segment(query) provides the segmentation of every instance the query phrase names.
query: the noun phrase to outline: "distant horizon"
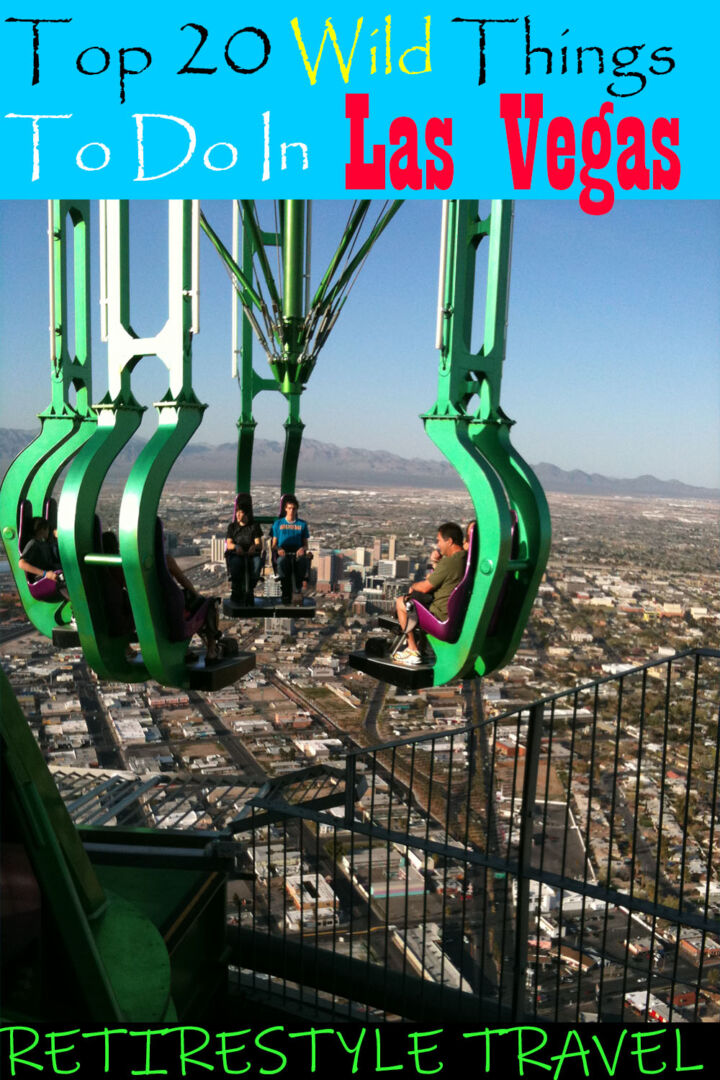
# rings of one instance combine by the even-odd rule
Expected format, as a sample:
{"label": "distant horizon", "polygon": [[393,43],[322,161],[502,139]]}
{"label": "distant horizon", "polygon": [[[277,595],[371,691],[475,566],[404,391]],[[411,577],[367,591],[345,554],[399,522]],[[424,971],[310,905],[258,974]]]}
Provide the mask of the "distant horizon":
{"label": "distant horizon", "polygon": [[[632,476],[610,475],[578,468],[565,469],[551,462],[543,461],[529,463],[534,470],[551,469],[568,476],[580,475],[610,482],[631,483],[643,480],[655,480],[662,484],[689,487],[704,493],[710,498],[720,497],[720,488],[697,484],[690,484],[675,477],[665,478],[652,473],[643,473]],[[387,488],[413,486],[418,490],[437,491],[441,487],[430,485],[424,487],[414,479],[406,485],[389,481],[385,482],[378,478],[363,482],[355,478],[333,480],[326,477],[315,480],[302,479],[297,487],[317,486],[332,489],[337,486],[355,488]],[[383,456],[400,461],[420,462],[452,468],[444,458],[426,458],[415,454],[411,459],[390,450],[366,450],[361,447],[340,444],[306,436],[302,442],[347,452]],[[585,496],[633,498],[681,498],[683,494],[661,493],[620,493],[569,491],[559,491],[548,488],[549,493]],[[201,439],[196,435],[189,445],[197,451],[204,447],[211,452],[227,447],[235,450],[236,444],[233,440],[224,440],[214,443]],[[223,482],[215,477],[176,476],[171,479],[176,483]],[[38,429],[0,427],[0,435],[5,432],[29,437],[28,443],[36,436]],[[262,449],[263,444],[282,447],[282,440],[260,437],[255,440],[256,447]],[[274,486],[273,478],[258,477],[252,482],[258,486]],[[134,436],[129,445],[147,441],[141,436]],[[230,477],[227,482],[230,489],[235,485]],[[121,483],[108,478],[106,484]],[[697,499],[705,497],[698,494]],[[302,448],[300,460],[302,465]]]}
{"label": "distant horizon", "polygon": [[[568,201],[517,201],[515,209],[507,352],[503,371],[502,408],[513,421],[512,443],[527,461],[555,462],[559,468],[621,478],[648,475],[672,478],[692,486],[720,487],[720,202],[619,200],[611,213],[596,220]],[[381,236],[321,354],[301,404],[307,437],[433,461],[420,418],[437,398],[438,352],[434,349],[440,216],[439,200],[409,200]],[[28,428],[49,397],[46,205],[43,201],[0,202],[2,365],[5,391],[0,422]],[[201,244],[201,330],[193,344],[193,387],[220,442],[233,440],[240,402],[231,374],[230,283],[216,252],[204,238]],[[167,211],[162,201],[131,201],[131,321],[139,335],[156,333],[167,317]],[[346,223],[352,202],[316,200],[314,204],[312,289],[319,281]],[[93,202],[91,227],[93,400],[99,400],[106,391],[105,348],[100,339],[97,207]],[[143,405],[159,400],[167,389],[166,368],[151,356],[133,372],[133,393]],[[254,406],[258,438],[282,437],[287,404],[276,394],[259,394]],[[229,241],[230,202],[209,202],[204,206],[214,228]],[[254,366],[261,376],[268,370],[264,353],[257,347]],[[138,433],[144,438],[156,420],[150,407]],[[477,311],[473,350],[481,344],[482,314]],[[272,221],[272,205],[260,202],[260,211]]]}

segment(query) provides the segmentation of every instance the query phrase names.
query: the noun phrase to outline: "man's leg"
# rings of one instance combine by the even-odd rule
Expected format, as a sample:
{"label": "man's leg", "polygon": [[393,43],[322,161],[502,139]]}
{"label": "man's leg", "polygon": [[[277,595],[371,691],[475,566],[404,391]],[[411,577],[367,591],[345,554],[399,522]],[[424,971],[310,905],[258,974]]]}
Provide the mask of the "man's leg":
{"label": "man's leg", "polygon": [[288,605],[292,602],[293,573],[292,558],[286,555],[282,555],[278,557],[277,566],[278,575],[280,579],[283,604]]}
{"label": "man's leg", "polygon": [[[408,612],[406,606],[407,597],[398,597],[396,600],[396,612],[401,631],[404,632],[408,622]],[[406,642],[407,648],[413,652],[419,652],[416,639],[412,630],[407,633]]]}
{"label": "man's leg", "polygon": [[304,581],[307,575],[307,558],[304,556],[296,556],[294,560],[294,587],[296,593],[301,594]]}

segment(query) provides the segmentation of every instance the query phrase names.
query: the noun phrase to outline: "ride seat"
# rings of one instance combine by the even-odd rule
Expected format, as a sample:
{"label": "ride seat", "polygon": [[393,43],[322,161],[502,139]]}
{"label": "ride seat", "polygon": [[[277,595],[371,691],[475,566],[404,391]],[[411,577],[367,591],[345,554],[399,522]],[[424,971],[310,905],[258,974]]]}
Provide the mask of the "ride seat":
{"label": "ride seat", "polygon": [[[43,576],[34,582],[30,580],[31,575],[26,572],[26,578],[30,595],[36,600],[48,602],[60,599],[61,595],[56,581]],[[18,513],[18,551],[20,558],[25,547],[33,538],[32,526],[33,516],[31,503],[27,500],[21,500]]]}
{"label": "ride seat", "polygon": [[[313,557],[312,551],[306,550],[305,557],[307,561],[307,572],[304,580],[307,584],[309,581]],[[277,577],[277,564],[278,558],[277,549],[273,547],[271,542],[271,561],[273,574]],[[284,517],[286,501],[290,496],[290,493],[284,493],[281,497],[278,514],[278,519]],[[272,540],[272,532],[270,535]]]}
{"label": "ride seat", "polygon": [[[252,500],[252,496],[248,493],[238,493],[235,498],[233,516],[230,525],[235,521],[238,509],[244,509],[254,521],[254,512]],[[265,567],[267,560],[267,553],[265,547],[265,543],[263,542],[260,555],[261,559],[261,568]],[[227,537],[224,542],[224,549],[226,560],[228,554]]]}
{"label": "ride seat", "polygon": [[158,516],[155,528],[155,556],[156,570],[165,601],[165,608],[168,621],[169,639],[176,642],[189,640],[200,628],[204,623],[211,600],[206,599],[190,618],[185,617],[185,599],[183,591],[172,576],[168,568],[165,553],[163,524]]}
{"label": "ride seat", "polygon": [[464,575],[452,591],[448,599],[448,613],[446,621],[439,621],[427,608],[420,604],[415,604],[418,628],[439,640],[449,643],[455,643],[460,635],[472,587],[477,560],[477,552],[478,544],[476,527],[471,526],[469,534],[469,542]]}
{"label": "ride seat", "polygon": [[[508,571],[503,580],[501,587],[492,616],[488,625],[487,635],[491,636],[496,633],[500,620],[504,604],[513,575],[513,571]],[[510,560],[516,560],[518,555],[519,545],[518,514],[513,510],[510,510],[511,522],[511,547]]]}

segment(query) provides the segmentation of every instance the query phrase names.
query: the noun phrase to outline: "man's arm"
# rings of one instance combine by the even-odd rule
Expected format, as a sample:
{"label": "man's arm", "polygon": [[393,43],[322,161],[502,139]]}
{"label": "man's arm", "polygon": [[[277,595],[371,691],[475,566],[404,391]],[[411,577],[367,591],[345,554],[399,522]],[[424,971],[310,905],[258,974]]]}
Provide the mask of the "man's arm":
{"label": "man's arm", "polygon": [[438,564],[430,575],[426,577],[424,581],[420,581],[412,587],[423,593],[434,593],[445,580],[448,572],[448,563],[446,558],[440,558]]}
{"label": "man's arm", "polygon": [[414,592],[425,594],[434,591],[435,587],[431,582],[430,578],[425,579],[414,583],[410,586],[409,596]]}
{"label": "man's arm", "polygon": [[35,540],[30,540],[25,546],[20,554],[18,565],[23,572],[32,574],[38,577],[46,576],[52,580],[56,580],[59,574],[54,570],[46,570],[35,565],[34,561],[41,552]]}
{"label": "man's arm", "polygon": [[34,566],[25,559],[21,557],[19,560],[18,565],[23,572],[32,574],[39,577],[45,576],[51,580],[57,580],[58,572],[53,570],[46,571],[40,568]]}

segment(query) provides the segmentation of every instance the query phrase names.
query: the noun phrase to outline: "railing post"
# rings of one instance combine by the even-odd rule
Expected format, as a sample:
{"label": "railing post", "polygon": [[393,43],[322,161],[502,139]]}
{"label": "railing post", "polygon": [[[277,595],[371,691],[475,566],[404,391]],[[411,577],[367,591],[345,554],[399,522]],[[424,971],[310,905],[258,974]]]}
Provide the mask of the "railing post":
{"label": "railing post", "polygon": [[515,1020],[520,1019],[525,1011],[523,1002],[527,964],[529,921],[529,871],[531,866],[533,815],[537,787],[538,769],[544,713],[544,704],[538,703],[530,707],[523,784],[518,867],[516,931],[512,994],[512,1014]]}
{"label": "railing post", "polygon": [[345,819],[344,824],[345,828],[351,829],[353,825],[354,819],[355,805],[356,759],[354,754],[349,754],[346,759],[345,798]]}

